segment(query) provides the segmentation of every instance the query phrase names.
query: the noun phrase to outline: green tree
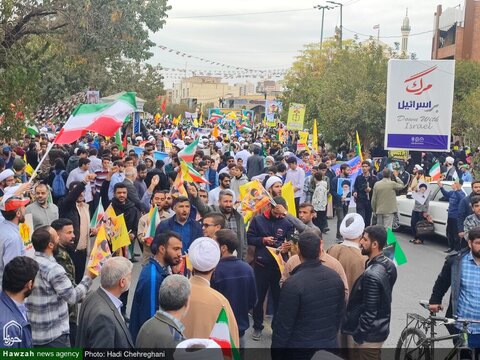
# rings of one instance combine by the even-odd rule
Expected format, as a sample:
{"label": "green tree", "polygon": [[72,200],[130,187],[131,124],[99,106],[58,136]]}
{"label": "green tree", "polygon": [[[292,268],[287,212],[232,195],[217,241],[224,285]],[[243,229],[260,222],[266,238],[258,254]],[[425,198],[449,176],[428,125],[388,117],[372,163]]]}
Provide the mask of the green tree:
{"label": "green tree", "polygon": [[452,121],[452,134],[469,138],[476,139],[480,120],[478,114],[480,114],[479,100],[480,90],[480,63],[472,61],[456,61],[455,72],[455,78],[454,95]]}
{"label": "green tree", "polygon": [[[138,63],[152,56],[150,49],[155,45],[149,38],[150,33],[159,31],[165,23],[166,13],[170,8],[167,4],[167,0],[152,0],[148,1],[126,0],[121,2],[106,0],[87,0],[83,1],[63,0],[40,1],[34,0],[0,0],[0,113],[1,117],[0,132],[17,138],[23,128],[17,119],[19,110],[29,118],[34,114],[38,106],[50,105],[68,96],[91,87],[104,90],[112,89],[121,81],[119,76],[116,80],[113,72],[125,66],[122,76],[130,72],[132,83],[122,80],[125,87],[120,90],[136,90],[148,100],[148,107],[154,98],[153,94],[160,95],[163,90],[159,68],[150,66],[141,67]],[[131,60],[138,65],[131,65]]]}
{"label": "green tree", "polygon": [[286,90],[284,97],[284,101],[287,106],[291,102],[297,102],[307,104],[306,128],[311,128],[313,119],[317,118],[320,133],[324,136],[326,141],[335,145],[344,142],[348,136],[352,140],[356,129],[365,144],[382,139],[385,120],[385,101],[388,59],[398,56],[395,52],[370,40],[364,43],[359,43],[354,40],[346,40],[342,50],[337,48],[334,41],[324,42],[322,49],[315,45],[308,46],[298,58],[285,80]]}

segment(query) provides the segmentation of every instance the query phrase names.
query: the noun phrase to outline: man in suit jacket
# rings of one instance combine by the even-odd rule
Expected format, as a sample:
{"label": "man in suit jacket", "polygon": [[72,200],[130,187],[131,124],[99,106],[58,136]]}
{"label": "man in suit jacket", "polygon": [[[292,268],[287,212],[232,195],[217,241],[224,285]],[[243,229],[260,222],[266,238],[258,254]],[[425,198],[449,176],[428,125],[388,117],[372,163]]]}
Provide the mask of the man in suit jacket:
{"label": "man in suit jacket", "polygon": [[137,170],[133,167],[125,167],[125,180],[122,182],[126,185],[128,192],[128,199],[133,202],[140,212],[147,212],[151,209],[144,204],[143,204],[137,190],[134,185],[135,180],[137,177]]}
{"label": "man in suit jacket", "polygon": [[131,282],[132,264],[129,260],[123,257],[114,257],[107,260],[103,265],[100,275],[100,279],[101,287],[87,297],[81,307],[77,332],[76,343],[76,347],[89,348],[133,348],[134,344],[124,319],[121,313],[122,302],[119,298],[122,293],[128,290]]}
{"label": "man in suit jacket", "polygon": [[383,179],[377,182],[376,182],[373,188],[372,205],[372,210],[375,215],[376,213],[377,225],[382,225],[388,228],[392,228],[394,218],[394,214],[398,211],[396,199],[396,191],[402,190],[405,186],[401,179],[398,176],[398,171],[391,171],[385,168],[382,172]]}

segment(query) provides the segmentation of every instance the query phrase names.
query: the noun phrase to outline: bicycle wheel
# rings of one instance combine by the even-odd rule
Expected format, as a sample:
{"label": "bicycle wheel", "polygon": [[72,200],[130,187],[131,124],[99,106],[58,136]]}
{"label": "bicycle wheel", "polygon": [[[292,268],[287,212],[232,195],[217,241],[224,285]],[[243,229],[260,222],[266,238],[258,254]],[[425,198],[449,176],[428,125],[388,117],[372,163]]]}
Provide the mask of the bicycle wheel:
{"label": "bicycle wheel", "polygon": [[425,347],[425,342],[426,336],[420,329],[416,328],[407,328],[403,330],[401,335],[397,343],[397,346],[395,352],[395,360],[418,360],[416,359],[430,360],[430,352],[428,347]]}

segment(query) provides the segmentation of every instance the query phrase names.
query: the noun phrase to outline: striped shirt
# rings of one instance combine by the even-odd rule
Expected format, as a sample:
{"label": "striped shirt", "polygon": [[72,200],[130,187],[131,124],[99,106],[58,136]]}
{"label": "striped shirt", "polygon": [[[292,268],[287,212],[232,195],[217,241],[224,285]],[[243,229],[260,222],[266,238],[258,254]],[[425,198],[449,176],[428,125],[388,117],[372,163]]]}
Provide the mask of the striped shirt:
{"label": "striped shirt", "polygon": [[82,300],[86,295],[88,290],[92,283],[92,279],[88,277],[84,277],[78,286],[74,287],[68,277],[64,268],[53,257],[40,252],[35,252],[35,259],[39,265],[39,270],[36,276],[32,293],[26,300],[27,313],[32,329],[33,345],[44,345],[56,339],[61,336],[69,333],[69,317],[68,304],[75,304]]}
{"label": "striped shirt", "polygon": [[[467,253],[461,261],[461,269],[460,290],[456,315],[462,318],[473,320],[480,320],[480,266],[475,261],[471,252]],[[480,334],[480,324],[469,324],[469,331],[473,334]],[[456,325],[461,328],[462,324]]]}
{"label": "striped shirt", "polygon": [[94,181],[95,188],[97,193],[100,193],[103,182],[106,178],[108,174],[108,169],[104,169],[102,168],[100,169],[95,171],[96,177]]}

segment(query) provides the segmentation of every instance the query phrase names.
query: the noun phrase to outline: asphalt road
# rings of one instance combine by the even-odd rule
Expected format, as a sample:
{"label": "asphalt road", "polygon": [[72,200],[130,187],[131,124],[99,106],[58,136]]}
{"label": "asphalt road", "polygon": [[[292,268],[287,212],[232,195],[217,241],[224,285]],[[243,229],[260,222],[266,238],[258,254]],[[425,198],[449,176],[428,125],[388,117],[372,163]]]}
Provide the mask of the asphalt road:
{"label": "asphalt road", "polygon": [[[396,233],[397,239],[400,243],[408,259],[408,263],[398,267],[398,276],[393,293],[391,332],[383,347],[394,348],[406,323],[406,312],[416,312],[427,317],[428,313],[418,304],[419,300],[429,299],[433,285],[443,264],[445,257],[444,251],[447,247],[446,239],[440,238],[434,238],[425,241],[424,245],[417,245],[407,242],[412,238],[408,231],[403,230]],[[251,348],[269,348],[271,343],[271,335],[270,318],[266,317],[265,326],[261,340],[256,342],[251,339],[251,328],[246,334],[246,347]],[[141,267],[139,263],[135,263],[133,273],[127,313],[129,313],[134,291]],[[336,218],[329,221],[330,232],[324,236],[326,249],[335,243],[335,234]],[[449,294],[444,297],[443,303],[446,309]],[[449,347],[449,343],[438,343],[439,347]],[[443,328],[439,328],[439,334],[447,334]],[[95,279],[94,288],[98,287],[99,280]]]}

